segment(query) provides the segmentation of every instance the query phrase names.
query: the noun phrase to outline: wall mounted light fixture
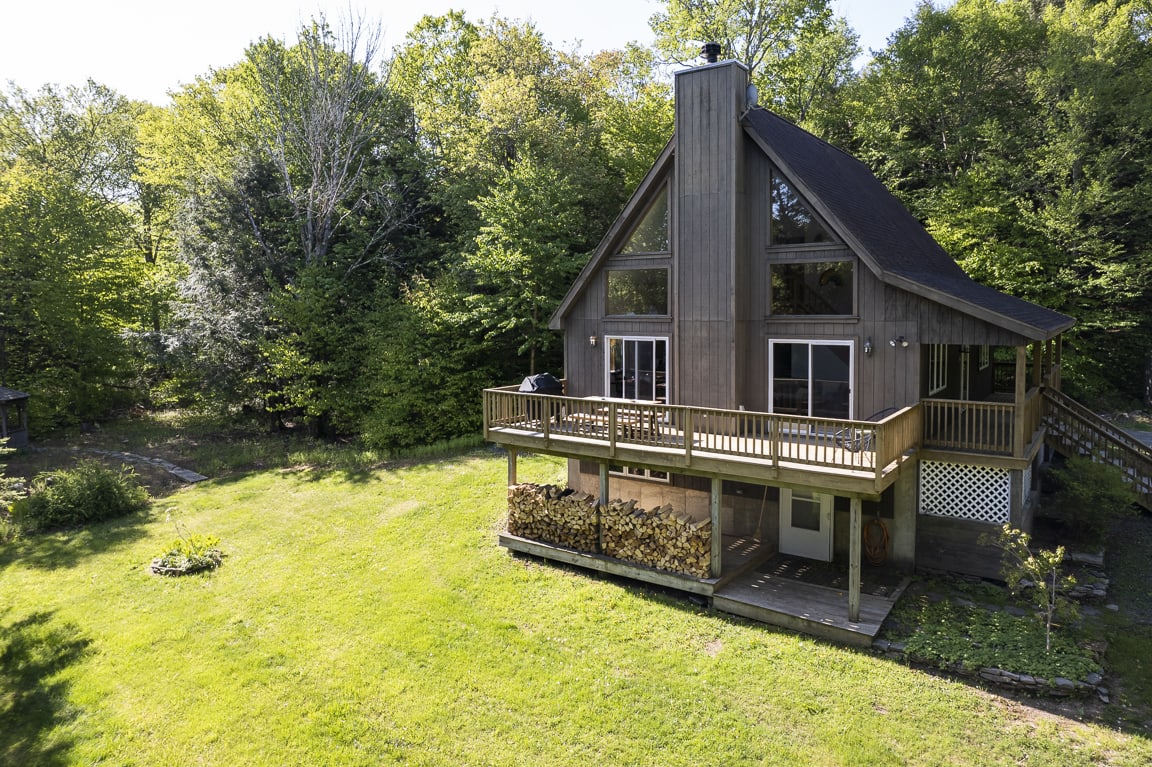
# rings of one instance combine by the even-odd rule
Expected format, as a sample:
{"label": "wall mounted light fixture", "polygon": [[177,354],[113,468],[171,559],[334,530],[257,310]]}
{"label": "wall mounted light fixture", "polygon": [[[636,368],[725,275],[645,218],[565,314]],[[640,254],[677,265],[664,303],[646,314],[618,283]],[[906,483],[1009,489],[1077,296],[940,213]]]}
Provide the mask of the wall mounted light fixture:
{"label": "wall mounted light fixture", "polygon": [[869,336],[865,341],[863,349],[865,355],[870,355],[873,350],[873,345],[872,340]]}
{"label": "wall mounted light fixture", "polygon": [[596,347],[597,345],[598,339],[596,335],[591,335],[588,340],[591,347]]}
{"label": "wall mounted light fixture", "polygon": [[906,337],[902,336],[899,336],[894,338],[889,341],[890,346],[894,347],[894,348],[898,346],[903,348],[907,348],[910,343]]}

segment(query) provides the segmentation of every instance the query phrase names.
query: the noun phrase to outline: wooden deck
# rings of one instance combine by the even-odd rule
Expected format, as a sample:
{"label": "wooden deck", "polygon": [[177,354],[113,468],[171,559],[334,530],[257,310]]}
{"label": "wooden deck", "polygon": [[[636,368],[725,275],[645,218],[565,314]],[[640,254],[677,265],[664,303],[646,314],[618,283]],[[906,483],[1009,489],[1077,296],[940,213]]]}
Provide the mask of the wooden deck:
{"label": "wooden deck", "polygon": [[814,472],[820,475],[819,485],[830,491],[875,498],[894,481],[900,470],[912,459],[919,440],[919,406],[899,411],[880,422],[843,420],[665,405],[658,403],[535,395],[495,389],[485,391],[485,439],[502,445],[564,456],[661,470],[760,483],[812,485]]}
{"label": "wooden deck", "polygon": [[[509,550],[709,598],[714,609],[769,624],[822,637],[853,646],[869,646],[909,581],[905,577],[895,588],[870,588],[874,593],[861,593],[860,620],[848,621],[848,590],[809,582],[804,573],[781,574],[774,563],[780,558],[759,541],[748,537],[724,536],[722,576],[718,578],[697,578],[659,570],[601,555],[586,553],[501,532],[498,543]],[[819,568],[823,563],[811,563]]]}
{"label": "wooden deck", "polygon": [[713,594],[713,607],[717,610],[778,626],[819,636],[854,646],[870,646],[903,590],[899,588],[890,598],[861,593],[860,598],[860,620],[848,621],[848,591],[803,582],[753,570],[730,582]]}

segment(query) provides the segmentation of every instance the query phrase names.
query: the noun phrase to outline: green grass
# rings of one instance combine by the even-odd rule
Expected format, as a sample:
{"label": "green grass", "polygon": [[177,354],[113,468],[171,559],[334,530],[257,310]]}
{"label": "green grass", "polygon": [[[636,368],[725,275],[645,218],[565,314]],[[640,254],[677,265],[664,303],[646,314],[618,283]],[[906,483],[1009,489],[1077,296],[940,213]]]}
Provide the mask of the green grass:
{"label": "green grass", "polygon": [[[1152,746],[1146,735],[1040,714],[959,682],[942,679],[871,655],[708,612],[680,599],[511,556],[494,544],[503,509],[504,460],[485,450],[456,458],[371,470],[270,470],[201,483],[165,497],[152,511],[78,532],[25,538],[0,550],[0,764],[457,765],[1041,765],[1148,764]],[[227,558],[216,572],[181,578],[150,576],[147,563],[174,536],[173,518],[193,534],[218,535]],[[559,460],[525,457],[518,472],[525,481],[557,481],[564,473]]]}

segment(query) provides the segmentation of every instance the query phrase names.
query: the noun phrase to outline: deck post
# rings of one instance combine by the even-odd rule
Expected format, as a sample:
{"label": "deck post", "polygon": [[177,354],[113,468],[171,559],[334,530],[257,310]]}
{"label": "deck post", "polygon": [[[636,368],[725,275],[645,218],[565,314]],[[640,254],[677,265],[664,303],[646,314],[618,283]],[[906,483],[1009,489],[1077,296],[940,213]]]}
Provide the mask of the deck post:
{"label": "deck post", "polygon": [[1025,403],[1027,380],[1026,346],[1016,346],[1016,367],[1013,426],[1013,457],[1019,457],[1023,455],[1026,437],[1024,433],[1025,417]]}
{"label": "deck post", "polygon": [[597,505],[597,548],[598,553],[603,553],[604,547],[604,534],[602,522],[602,509],[606,508],[609,502],[609,465],[606,463],[599,463],[599,501]]}
{"label": "deck post", "polygon": [[711,481],[710,504],[711,534],[711,547],[710,570],[711,577],[716,578],[720,577],[722,565],[721,499],[722,495],[722,482],[720,478],[714,477]]}
{"label": "deck post", "polygon": [[1040,372],[1044,370],[1044,341],[1032,341],[1032,386],[1040,386],[1040,381],[1043,377]]}
{"label": "deck post", "polygon": [[507,447],[508,465],[508,486],[517,485],[517,464],[518,452],[516,447]]}
{"label": "deck post", "polygon": [[691,409],[687,409],[684,412],[683,424],[682,422],[685,451],[684,454],[685,466],[691,466],[692,458],[693,434],[694,427],[693,420],[693,413]]}
{"label": "deck post", "polygon": [[849,605],[848,616],[850,621],[858,623],[860,616],[862,527],[862,502],[860,497],[852,496],[850,500],[849,570],[849,586],[848,595]]}

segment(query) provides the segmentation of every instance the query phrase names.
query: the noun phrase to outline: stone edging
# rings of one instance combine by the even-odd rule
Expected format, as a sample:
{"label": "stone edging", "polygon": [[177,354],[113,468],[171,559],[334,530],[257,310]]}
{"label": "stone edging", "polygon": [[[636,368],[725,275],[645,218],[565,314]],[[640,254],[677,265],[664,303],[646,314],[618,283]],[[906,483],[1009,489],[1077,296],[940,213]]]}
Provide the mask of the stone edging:
{"label": "stone edging", "polygon": [[1001,687],[1055,697],[1096,694],[1103,703],[1110,703],[1110,689],[1105,685],[1103,675],[1093,672],[1082,681],[1070,680],[1063,677],[1056,677],[1050,680],[1025,674],[1021,674],[991,667],[971,668],[960,662],[944,666],[927,659],[917,657],[906,652],[905,643],[876,638],[872,645],[872,649],[890,659],[901,659],[915,664],[939,668],[965,678],[976,678]]}
{"label": "stone edging", "polygon": [[126,452],[105,450],[96,448],[69,448],[35,447],[30,446],[23,448],[34,452],[62,451],[76,453],[84,452],[117,459],[131,463],[140,463],[158,467],[187,483],[194,483],[206,480],[208,477],[187,469],[180,467],[165,460]]}

